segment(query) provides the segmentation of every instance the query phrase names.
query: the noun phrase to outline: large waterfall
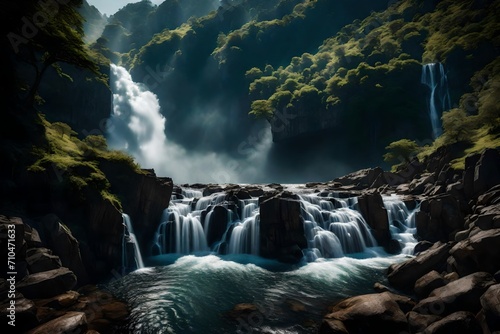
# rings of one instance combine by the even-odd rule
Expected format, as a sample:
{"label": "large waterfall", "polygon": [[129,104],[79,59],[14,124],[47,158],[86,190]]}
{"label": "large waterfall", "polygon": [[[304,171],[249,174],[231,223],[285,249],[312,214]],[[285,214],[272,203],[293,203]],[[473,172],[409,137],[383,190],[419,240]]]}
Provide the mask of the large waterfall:
{"label": "large waterfall", "polygon": [[[138,163],[146,168],[154,168],[158,175],[171,177],[177,182],[234,183],[257,180],[262,173],[272,141],[269,124],[259,130],[258,135],[252,135],[238,145],[237,152],[231,155],[214,148],[212,150],[191,148],[187,149],[181,145],[169,139],[165,130],[167,120],[162,114],[158,98],[146,85],[134,81],[126,69],[117,65],[111,64],[110,80],[113,93],[113,110],[109,124],[107,136],[108,143],[111,148],[125,151],[134,157]],[[221,131],[216,128],[207,128],[207,133]],[[199,138],[200,133],[191,133],[194,139]],[[202,146],[204,142],[200,137],[199,141]],[[200,119],[200,123],[205,123]]]}
{"label": "large waterfall", "polygon": [[448,85],[448,81],[444,66],[442,63],[431,63],[423,65],[421,79],[421,83],[424,84],[430,88],[430,94],[428,106],[434,139],[441,135],[442,131],[440,119],[442,112],[451,109],[451,103]]}

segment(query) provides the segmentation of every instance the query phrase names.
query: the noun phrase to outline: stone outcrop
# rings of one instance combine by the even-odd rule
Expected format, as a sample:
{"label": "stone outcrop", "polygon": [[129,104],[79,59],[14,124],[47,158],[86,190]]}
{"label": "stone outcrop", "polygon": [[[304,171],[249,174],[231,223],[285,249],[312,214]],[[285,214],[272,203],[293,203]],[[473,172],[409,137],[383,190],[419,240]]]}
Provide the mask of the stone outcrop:
{"label": "stone outcrop", "polygon": [[481,310],[480,298],[490,286],[496,284],[493,278],[490,274],[482,272],[477,272],[449,283],[442,287],[435,289],[429,296],[418,303],[413,310],[421,314],[434,314],[444,316],[460,311],[467,311],[475,314]]}
{"label": "stone outcrop", "polygon": [[375,238],[379,245],[387,248],[389,246],[391,238],[387,211],[384,206],[383,200],[381,194],[377,192],[373,193],[367,193],[358,197],[358,209],[372,230]]}
{"label": "stone outcrop", "polygon": [[454,240],[454,236],[459,230],[463,229],[464,223],[464,218],[457,200],[449,194],[444,194],[426,199],[421,203],[420,210],[416,215],[417,234],[419,238],[433,242],[441,241],[445,242],[450,240]]}
{"label": "stone outcrop", "polygon": [[389,268],[387,277],[390,283],[395,287],[401,289],[412,290],[417,280],[433,270],[440,271],[444,270],[446,263],[452,244],[450,243],[437,243],[427,250],[420,253],[414,258],[405,262],[391,265]]}
{"label": "stone outcrop", "polygon": [[404,313],[394,299],[392,294],[388,292],[378,294],[371,294],[358,296],[346,299],[334,305],[330,313],[326,315],[319,331],[321,333],[340,333],[344,332],[351,333],[399,333],[407,329],[408,323]]}
{"label": "stone outcrop", "polygon": [[301,214],[301,209],[300,202],[294,199],[288,198],[286,194],[281,194],[268,198],[261,198],[260,209],[260,255],[264,257],[275,258],[285,262],[297,262],[303,257],[302,250],[307,248],[307,241],[304,234],[303,218]]}
{"label": "stone outcrop", "polygon": [[60,294],[72,289],[76,286],[77,279],[74,273],[67,268],[62,267],[60,268],[51,270],[28,275],[24,279],[17,283],[16,289],[28,298],[45,298]]}

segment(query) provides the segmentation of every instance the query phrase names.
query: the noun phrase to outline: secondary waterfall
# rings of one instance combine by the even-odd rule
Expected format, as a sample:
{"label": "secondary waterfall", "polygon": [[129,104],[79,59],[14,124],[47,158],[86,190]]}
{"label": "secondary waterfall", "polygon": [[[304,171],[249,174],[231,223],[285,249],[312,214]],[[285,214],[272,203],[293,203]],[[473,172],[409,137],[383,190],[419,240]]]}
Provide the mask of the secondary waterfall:
{"label": "secondary waterfall", "polygon": [[[170,205],[165,211],[156,233],[153,245],[153,254],[157,255],[173,253],[178,254],[248,254],[259,255],[260,223],[259,198],[252,198],[234,201],[224,192],[203,196],[200,191],[191,189],[182,189],[182,193],[174,194]],[[303,250],[305,260],[312,262],[320,258],[337,258],[345,256],[364,257],[378,256],[373,249],[377,244],[366,221],[357,209],[357,197],[341,198],[334,192],[326,194],[301,194],[297,195],[301,205],[301,215],[303,220],[305,237],[308,243],[308,248]],[[397,196],[384,196],[383,200],[388,213],[388,218],[393,239],[399,240],[405,254],[411,254],[416,241],[413,236],[415,232],[414,211],[408,210],[406,206]]]}
{"label": "secondary waterfall", "polygon": [[433,131],[434,138],[440,137],[442,131],[440,119],[442,112],[451,109],[451,103],[449,92],[447,76],[443,64],[439,63],[431,63],[429,64],[424,64],[422,70],[421,83],[429,87],[431,91],[430,94],[428,107],[429,109],[430,119]]}
{"label": "secondary waterfall", "polygon": [[137,240],[133,229],[132,224],[130,217],[126,214],[122,214],[123,220],[124,229],[122,241],[122,264],[123,272],[125,273],[138,268],[144,268],[143,260]]}
{"label": "secondary waterfall", "polygon": [[415,214],[420,210],[418,204],[414,210],[409,210],[405,204],[396,196],[384,196],[383,198],[385,207],[388,212],[388,215],[391,233],[393,239],[398,240],[403,246],[402,253],[410,255],[413,254],[413,249],[417,242],[414,236],[416,232]]}
{"label": "secondary waterfall", "polygon": [[164,212],[162,220],[157,230],[153,250],[153,254],[165,254],[169,253],[188,254],[204,252],[215,252],[221,254],[240,254],[244,253],[258,255],[259,245],[259,213],[257,207],[258,199],[240,200],[238,204],[239,209],[233,204],[226,202],[226,193],[215,193],[209,196],[202,197],[200,191],[190,190],[183,190],[182,195],[173,195],[170,206]]}

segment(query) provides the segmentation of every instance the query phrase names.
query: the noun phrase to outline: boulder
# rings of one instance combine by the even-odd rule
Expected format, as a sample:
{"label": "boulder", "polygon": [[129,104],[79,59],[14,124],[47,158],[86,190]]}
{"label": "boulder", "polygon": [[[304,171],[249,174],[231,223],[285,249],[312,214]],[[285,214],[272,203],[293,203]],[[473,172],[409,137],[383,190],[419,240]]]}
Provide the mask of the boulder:
{"label": "boulder", "polygon": [[29,334],[45,334],[49,333],[53,334],[74,333],[84,333],[87,328],[87,321],[84,312],[69,312],[57,318],[35,328],[26,333]]}
{"label": "boulder", "polygon": [[29,225],[25,224],[24,227],[25,228],[24,235],[24,240],[25,240],[27,244],[27,248],[43,247],[42,246],[42,242],[38,232],[35,228],[29,226]]}
{"label": "boulder", "polygon": [[433,246],[433,243],[429,241],[424,240],[419,242],[415,245],[413,253],[415,254],[413,255],[417,255],[422,252],[427,250]]}
{"label": "boulder", "polygon": [[[36,306],[33,301],[27,299],[21,294],[17,292],[15,299],[7,299],[0,304],[0,316],[2,319],[2,323],[0,326],[0,328],[8,328],[11,326],[6,326],[7,322],[13,320],[8,316],[13,315],[15,316],[15,329],[20,331],[24,331],[34,327],[38,324],[37,311]],[[10,311],[12,307],[10,303],[11,300],[15,300],[15,310]]]}
{"label": "boulder", "polygon": [[383,170],[379,167],[371,169],[366,169],[360,170],[336,179],[333,181],[343,185],[344,186],[351,186],[351,185],[355,186],[359,189],[369,188],[377,179],[381,175],[383,174]]}
{"label": "boulder", "polygon": [[496,284],[489,287],[487,291],[481,296],[480,300],[481,306],[482,306],[487,324],[491,332],[500,331],[500,284]]}
{"label": "boulder", "polygon": [[470,237],[457,243],[450,251],[450,253],[455,260],[456,268],[454,268],[461,276],[469,274],[476,271],[485,271],[492,274],[500,270],[500,249],[498,246],[500,243],[500,228],[487,230],[484,231],[479,229],[475,232],[471,232]]}
{"label": "boulder", "polygon": [[28,267],[28,269],[31,274],[60,268],[62,265],[60,260],[58,256],[52,255],[52,251],[46,248],[33,248],[28,250],[26,260]]}
{"label": "boulder", "polygon": [[301,260],[302,256],[301,249],[307,248],[307,241],[304,235],[304,229],[303,218],[301,214],[301,205],[299,201],[294,199],[286,198],[287,194],[282,194],[266,199],[261,198],[260,209],[260,255],[269,258],[275,258],[282,261],[289,262],[297,262]]}
{"label": "boulder", "polygon": [[323,319],[323,320],[319,329],[319,334],[349,334],[349,333],[343,322],[335,319]]}
{"label": "boulder", "polygon": [[54,253],[56,255],[60,258],[62,265],[72,271],[76,276],[80,285],[88,282],[87,272],[82,261],[78,240],[74,237],[68,227],[64,225],[56,215],[51,214],[46,216],[42,219],[43,233],[48,246]]}
{"label": "boulder", "polygon": [[435,315],[422,314],[415,312],[412,311],[407,314],[408,323],[410,331],[410,333],[420,333],[424,331],[428,326],[437,321],[441,319],[442,319],[442,317]]}
{"label": "boulder", "polygon": [[435,289],[446,285],[446,281],[444,279],[437,271],[433,270],[428,273],[417,280],[415,284],[414,290],[417,297],[422,298],[426,297]]}
{"label": "boulder", "polygon": [[474,198],[486,192],[491,188],[496,185],[500,184],[500,152],[496,149],[487,149],[482,153],[480,158],[478,162],[476,163],[474,173]]}
{"label": "boulder", "polygon": [[441,241],[445,242],[450,240],[454,240],[455,233],[462,229],[464,225],[464,219],[458,200],[450,195],[444,194],[429,198],[423,201],[420,208],[420,211],[416,213],[416,222],[417,234],[419,238],[433,242]]}
{"label": "boulder", "polygon": [[426,328],[423,332],[425,334],[446,334],[450,333],[457,334],[483,334],[483,332],[480,323],[476,319],[475,314],[468,312],[460,311],[451,314],[442,319],[435,322]]}
{"label": "boulder", "polygon": [[389,267],[387,277],[390,284],[399,289],[412,290],[417,280],[421,277],[433,270],[439,271],[439,272],[444,270],[446,263],[452,244],[450,243],[436,243],[435,245],[411,259],[402,263],[394,264]]}
{"label": "boulder", "polygon": [[349,333],[370,333],[374,332],[383,333],[399,333],[407,329],[407,320],[403,312],[388,291],[380,294],[371,294],[352,297],[344,300],[334,305],[330,314],[326,315],[325,319],[341,321]]}
{"label": "boulder", "polygon": [[476,313],[481,309],[480,297],[491,285],[495,284],[493,277],[488,273],[482,272],[479,272],[463,277],[444,286],[433,290],[429,297],[420,301],[415,307],[413,311],[423,314],[432,314],[441,316],[445,316],[458,311],[466,311]]}
{"label": "boulder", "polygon": [[366,193],[358,197],[358,209],[372,230],[373,235],[380,246],[387,247],[389,246],[391,238],[387,211],[385,208],[381,194],[377,192],[372,193]]}
{"label": "boulder", "polygon": [[37,306],[44,307],[49,307],[55,309],[59,309],[66,308],[77,303],[80,296],[79,292],[73,291],[66,291],[68,292],[46,299],[41,299],[36,302]]}
{"label": "boulder", "polygon": [[18,291],[28,298],[49,298],[63,293],[75,287],[77,280],[73,272],[62,266],[61,268],[29,275],[19,282],[18,282],[16,287]]}
{"label": "boulder", "polygon": [[227,312],[226,315],[227,316],[233,319],[237,319],[243,317],[248,317],[252,314],[257,314],[261,315],[261,313],[259,309],[255,304],[247,303],[241,303],[234,306],[233,309]]}

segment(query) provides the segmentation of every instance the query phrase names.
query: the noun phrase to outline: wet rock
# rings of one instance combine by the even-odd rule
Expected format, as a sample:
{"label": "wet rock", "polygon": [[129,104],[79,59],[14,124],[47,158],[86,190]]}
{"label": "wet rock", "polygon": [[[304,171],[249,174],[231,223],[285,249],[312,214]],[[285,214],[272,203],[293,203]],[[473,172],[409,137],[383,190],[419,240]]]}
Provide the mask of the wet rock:
{"label": "wet rock", "polygon": [[433,246],[435,244],[427,240],[426,242],[425,240],[417,243],[414,248],[414,255],[418,255],[417,254],[427,250]]}
{"label": "wet rock", "polygon": [[487,324],[491,332],[500,331],[500,284],[496,284],[489,287],[487,291],[481,296],[480,300],[481,306],[482,306]]}
{"label": "wet rock", "polygon": [[391,238],[389,227],[389,223],[386,209],[385,209],[382,197],[380,193],[366,193],[359,197],[358,198],[358,209],[368,224],[372,228],[372,232],[376,240],[379,245],[387,248],[389,246]]}
{"label": "wet rock", "polygon": [[395,287],[401,289],[409,290],[413,289],[415,283],[418,279],[432,270],[441,271],[444,269],[452,244],[450,243],[437,243],[425,251],[420,253],[416,257],[402,263],[391,265],[388,270],[388,281]]}
{"label": "wet rock", "polygon": [[273,258],[289,262],[297,262],[302,258],[302,254],[295,251],[307,248],[307,241],[304,235],[303,219],[301,213],[301,206],[299,201],[278,195],[261,201],[260,206],[260,255],[264,257]]}
{"label": "wet rock", "polygon": [[437,271],[433,270],[420,278],[416,281],[414,289],[416,295],[420,298],[424,298],[428,296],[434,289],[439,288],[447,284],[444,279]]}
{"label": "wet rock", "polygon": [[364,295],[354,297],[346,299],[338,303],[332,308],[332,312],[325,317],[325,320],[336,320],[341,321],[349,333],[366,333],[370,332],[389,333],[399,333],[407,329],[407,320],[404,314],[392,297],[390,293],[386,292],[385,293]]}
{"label": "wet rock", "polygon": [[241,303],[234,306],[233,309],[226,313],[227,316],[231,318],[236,319],[242,317],[247,317],[252,314],[260,314],[260,312],[258,308],[255,304],[247,303]]}
{"label": "wet rock", "polygon": [[76,277],[72,271],[62,266],[61,268],[29,275],[19,282],[15,288],[28,298],[49,298],[63,293],[75,287],[76,283]]}
{"label": "wet rock", "polygon": [[483,272],[478,272],[473,274],[463,277],[444,286],[433,290],[429,297],[420,301],[413,310],[422,314],[433,314],[443,316],[459,311],[466,311],[476,313],[481,309],[480,296],[492,285],[496,283],[490,274]]}
{"label": "wet rock", "polygon": [[474,314],[467,312],[460,311],[451,314],[442,319],[435,322],[426,328],[423,333],[428,334],[446,334],[450,333],[459,334],[482,334],[483,332],[480,324],[476,319]]}
{"label": "wet rock", "polygon": [[478,229],[474,234],[472,231],[469,238],[459,242],[449,251],[455,260],[456,268],[453,269],[458,272],[461,276],[469,274],[476,271],[485,271],[492,274],[499,270],[500,270],[500,249],[498,246],[500,243],[500,229],[482,230]]}
{"label": "wet rock", "polygon": [[349,334],[349,333],[343,322],[335,319],[323,319],[322,323],[319,329],[319,334]]}
{"label": "wet rock", "polygon": [[66,314],[37,327],[26,333],[29,334],[46,334],[48,333],[55,334],[72,333],[85,332],[87,328],[87,321],[84,313],[80,312],[68,312]]}

